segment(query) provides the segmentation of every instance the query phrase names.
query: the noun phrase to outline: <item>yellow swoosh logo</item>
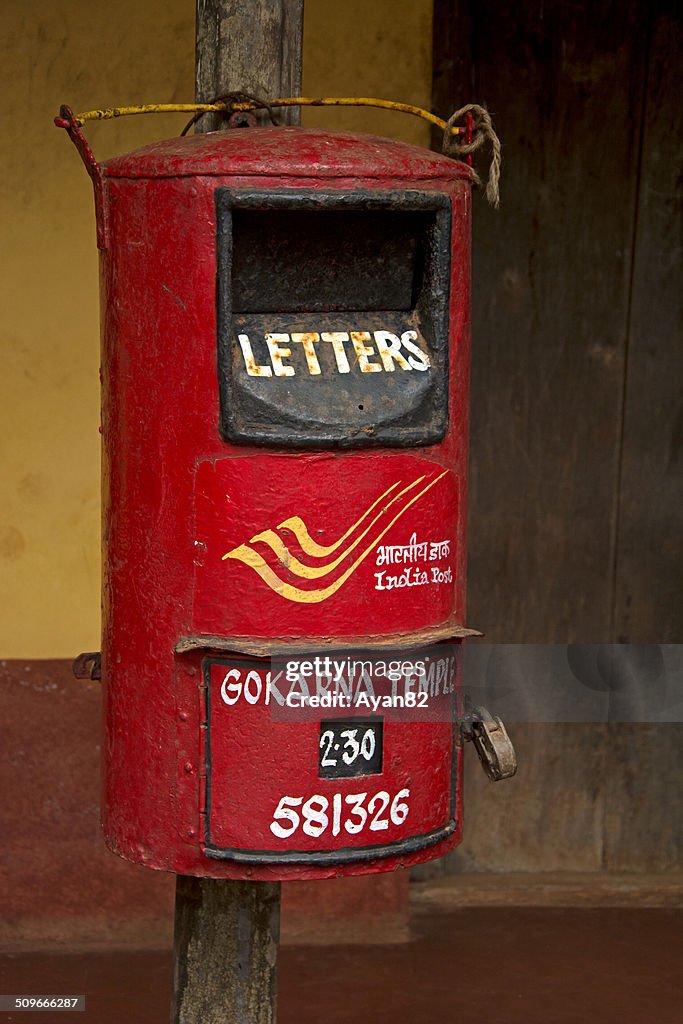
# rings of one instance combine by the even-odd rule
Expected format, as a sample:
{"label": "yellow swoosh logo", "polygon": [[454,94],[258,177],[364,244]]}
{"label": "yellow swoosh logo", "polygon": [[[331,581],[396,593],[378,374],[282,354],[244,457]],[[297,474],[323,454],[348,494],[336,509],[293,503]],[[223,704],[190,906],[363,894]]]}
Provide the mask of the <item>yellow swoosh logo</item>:
{"label": "yellow swoosh logo", "polygon": [[[404,494],[413,489],[423,480],[425,476],[421,476],[400,491],[383,507],[365,528],[341,553],[336,559],[322,566],[309,566],[305,565],[291,553],[279,536],[272,530],[265,531],[251,538],[250,544],[259,540],[269,545],[281,562],[291,573],[305,579],[319,579],[334,571],[341,563],[360,543],[378,521],[384,517],[392,505],[400,501]],[[351,530],[345,534],[343,540],[350,535]],[[338,542],[332,547],[336,548],[340,542]],[[376,501],[371,508],[377,506]]]}
{"label": "yellow swoosh logo", "polygon": [[[294,533],[302,550],[310,556],[321,558],[333,553],[354,531],[383,499],[399,486],[400,481],[396,481],[379,497],[372,504],[354,524],[335,542],[329,546],[321,546],[312,539],[302,519],[298,516],[292,517],[282,522],[276,529],[287,529]],[[266,534],[276,536],[272,531],[266,531],[251,539],[254,541],[258,539],[265,540]]]}
{"label": "yellow swoosh logo", "polygon": [[[440,480],[446,475],[447,471],[443,472],[419,489],[380,531],[365,547],[355,560],[335,582],[326,587],[315,590],[304,590],[282,580],[266,562],[260,554],[248,545],[259,539],[263,539],[263,534],[258,534],[247,544],[240,545],[225,554],[222,559],[236,559],[253,569],[272,590],[288,600],[299,603],[319,603],[329,598],[340,589],[379,543],[395,523]],[[264,531],[277,539],[280,550],[276,550],[271,538],[267,541],[278,556],[283,567],[305,578],[318,578],[333,570],[360,542],[367,535],[378,520],[385,519],[390,507],[404,495],[411,491],[425,479],[422,475],[393,497],[357,539],[330,565],[314,569],[305,566],[293,556],[273,531]],[[399,481],[381,495],[345,534],[341,541],[347,538],[377,505],[384,498],[398,485]],[[304,524],[299,520],[306,535],[311,538]],[[339,545],[339,541],[330,548],[333,552]],[[294,570],[294,563],[303,572]]]}

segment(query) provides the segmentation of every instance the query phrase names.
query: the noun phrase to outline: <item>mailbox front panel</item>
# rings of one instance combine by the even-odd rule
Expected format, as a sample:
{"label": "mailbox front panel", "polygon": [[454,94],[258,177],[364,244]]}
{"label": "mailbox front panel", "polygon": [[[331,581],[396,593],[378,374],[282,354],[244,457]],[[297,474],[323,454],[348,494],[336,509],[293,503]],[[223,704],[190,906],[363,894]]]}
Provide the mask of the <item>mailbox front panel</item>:
{"label": "mailbox front panel", "polygon": [[[250,864],[340,865],[421,851],[452,835],[456,827],[457,744],[455,740],[457,660],[452,648],[404,655],[412,668],[393,677],[378,674],[384,659],[367,651],[317,655],[321,669],[329,658],[328,674],[322,689],[314,658],[280,658],[271,666],[233,658],[208,658],[202,663],[206,696],[206,850],[209,857]],[[329,707],[310,707],[306,702],[319,691],[328,699]],[[306,677],[299,674],[300,663],[312,665]]]}
{"label": "mailbox front panel", "polygon": [[[293,708],[264,700],[285,664],[362,649],[387,659],[402,651],[424,651],[427,664],[448,660],[440,645],[464,634],[469,295],[469,182],[466,169],[444,157],[385,140],[299,129],[245,129],[159,144],[106,166],[110,247],[102,253],[103,351],[104,634],[102,655],[105,718],[103,819],[106,841],[116,852],[138,863],[186,874],[256,879],[329,877],[409,866],[448,851],[461,837],[455,669],[448,687],[417,681],[429,698],[427,710],[377,706]],[[372,696],[387,696],[375,679]]]}

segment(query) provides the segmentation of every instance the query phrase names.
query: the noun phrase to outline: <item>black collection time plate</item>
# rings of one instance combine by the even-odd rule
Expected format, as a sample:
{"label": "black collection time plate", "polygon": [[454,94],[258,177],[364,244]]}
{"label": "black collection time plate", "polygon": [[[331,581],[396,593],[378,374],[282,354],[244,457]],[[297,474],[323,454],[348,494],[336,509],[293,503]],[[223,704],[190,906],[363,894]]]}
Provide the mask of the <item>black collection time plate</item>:
{"label": "black collection time plate", "polygon": [[380,774],[382,770],[383,760],[383,721],[379,719],[353,719],[342,719],[323,720],[320,724],[319,755],[319,778],[324,779],[338,779]]}

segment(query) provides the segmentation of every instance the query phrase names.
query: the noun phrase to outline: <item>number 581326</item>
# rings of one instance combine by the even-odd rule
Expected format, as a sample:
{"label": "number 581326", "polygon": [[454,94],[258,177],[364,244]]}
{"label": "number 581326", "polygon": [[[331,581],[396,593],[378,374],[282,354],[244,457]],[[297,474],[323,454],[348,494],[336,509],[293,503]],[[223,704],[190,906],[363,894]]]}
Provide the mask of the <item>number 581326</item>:
{"label": "number 581326", "polygon": [[366,830],[375,832],[388,829],[391,822],[395,826],[401,826],[408,818],[410,790],[406,788],[399,791],[393,798],[385,791],[380,791],[368,797],[368,793],[346,794],[336,793],[330,798],[316,793],[304,801],[304,797],[283,796],[275,809],[270,827],[271,832],[280,839],[287,839],[294,835],[300,827],[304,833],[312,837],[319,837],[329,830],[334,837],[343,830],[352,835]]}

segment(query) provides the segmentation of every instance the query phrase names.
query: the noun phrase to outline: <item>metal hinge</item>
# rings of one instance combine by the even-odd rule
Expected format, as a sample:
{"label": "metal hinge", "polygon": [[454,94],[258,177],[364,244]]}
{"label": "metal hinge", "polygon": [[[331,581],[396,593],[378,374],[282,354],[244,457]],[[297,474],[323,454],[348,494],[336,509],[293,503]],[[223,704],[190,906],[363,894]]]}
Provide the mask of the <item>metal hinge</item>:
{"label": "metal hinge", "polygon": [[73,661],[72,670],[74,676],[79,679],[101,680],[101,652],[88,652],[82,653]]}
{"label": "metal hinge", "polygon": [[497,781],[514,776],[517,769],[517,759],[513,744],[501,719],[482,707],[469,706],[466,710],[461,729],[463,740],[472,742],[485,772],[492,781]]}

